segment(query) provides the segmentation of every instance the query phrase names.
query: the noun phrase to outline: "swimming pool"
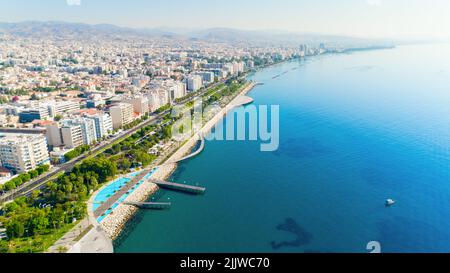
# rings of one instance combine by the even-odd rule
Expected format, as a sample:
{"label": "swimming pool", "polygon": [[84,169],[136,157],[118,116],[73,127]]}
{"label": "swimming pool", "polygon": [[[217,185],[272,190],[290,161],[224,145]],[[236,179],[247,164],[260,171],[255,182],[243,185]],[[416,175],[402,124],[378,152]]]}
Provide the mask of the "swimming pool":
{"label": "swimming pool", "polygon": [[[112,182],[103,189],[95,196],[93,204],[93,211],[95,211],[99,206],[105,202],[110,198],[118,191],[131,181],[131,179],[137,176],[141,171],[137,171],[139,172],[130,173],[127,177],[123,177],[119,178]],[[136,189],[146,180],[150,178],[157,169],[156,167],[150,172],[141,180],[129,191],[119,198],[104,214],[97,218],[97,221],[100,222],[108,215],[121,203]]]}

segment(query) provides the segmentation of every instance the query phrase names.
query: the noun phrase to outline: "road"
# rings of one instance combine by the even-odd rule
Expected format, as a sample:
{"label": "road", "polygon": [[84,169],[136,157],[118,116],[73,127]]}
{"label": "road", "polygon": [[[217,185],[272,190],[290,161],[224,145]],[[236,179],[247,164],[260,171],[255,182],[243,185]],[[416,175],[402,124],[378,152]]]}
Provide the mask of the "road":
{"label": "road", "polygon": [[31,182],[29,182],[14,190],[1,196],[0,197],[0,203],[2,203],[14,200],[16,198],[29,195],[33,191],[42,189],[48,181],[49,182],[55,176],[59,173],[64,172],[71,170],[74,166],[87,158],[92,156],[101,151],[110,145],[131,135],[143,128],[149,125],[157,123],[158,120],[171,111],[166,111],[159,114],[150,116],[149,119],[130,129],[112,138],[105,141],[100,145],[95,147],[86,154],[84,154],[72,160],[57,167],[52,168],[50,171],[39,178]]}

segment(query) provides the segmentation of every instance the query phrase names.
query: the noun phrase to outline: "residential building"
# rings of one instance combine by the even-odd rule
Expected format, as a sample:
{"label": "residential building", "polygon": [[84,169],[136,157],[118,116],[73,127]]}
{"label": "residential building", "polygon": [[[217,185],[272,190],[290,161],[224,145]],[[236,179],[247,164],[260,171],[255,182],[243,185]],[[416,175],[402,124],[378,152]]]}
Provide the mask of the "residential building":
{"label": "residential building", "polygon": [[79,125],[81,128],[83,139],[83,144],[88,145],[90,145],[97,141],[97,135],[95,121],[91,119],[87,118],[79,118],[71,121],[71,123],[75,125]]}
{"label": "residential building", "polygon": [[58,123],[57,122],[53,122],[53,123],[46,125],[46,136],[48,145],[52,148],[57,147],[63,146],[63,141],[62,136],[61,129]]}
{"label": "residential building", "polygon": [[119,129],[125,125],[129,124],[130,123],[134,120],[134,116],[133,114],[134,112],[133,105],[128,103],[118,103],[109,109],[114,129]]}
{"label": "residential building", "polygon": [[50,116],[55,117],[55,116],[62,115],[67,112],[75,111],[80,109],[80,104],[76,101],[71,101],[67,100],[69,101],[58,101],[47,104],[48,109]]}
{"label": "residential building", "polygon": [[31,134],[27,135],[23,134],[14,134],[7,133],[3,134],[0,134],[0,165],[3,167],[18,173],[24,173],[32,170],[41,165],[50,164],[50,162],[46,139],[43,135]]}
{"label": "residential building", "polygon": [[187,86],[187,90],[195,92],[203,86],[203,81],[201,76],[197,75],[192,75],[188,77],[187,76],[186,82]]}
{"label": "residential building", "polygon": [[105,113],[100,113],[95,115],[87,116],[86,117],[93,120],[94,121],[96,130],[97,138],[99,140],[111,134],[113,130],[113,126],[111,117],[109,114]]}
{"label": "residential building", "polygon": [[39,108],[33,109],[28,109],[23,111],[19,113],[19,119],[20,123],[26,123],[31,122],[34,120],[43,120],[48,118],[49,117],[49,113],[47,109],[48,108],[40,107]]}
{"label": "residential building", "polygon": [[80,146],[84,144],[83,133],[81,126],[76,124],[67,123],[66,125],[65,123],[61,129],[62,139],[65,146],[70,149],[71,148],[75,148]]}
{"label": "residential building", "polygon": [[201,72],[196,72],[193,74],[201,76],[202,78],[203,83],[209,84],[213,83],[215,79],[215,75],[214,72],[206,71],[199,71]]}
{"label": "residential building", "polygon": [[133,96],[135,97],[126,98],[122,101],[125,103],[128,103],[132,105],[133,105],[133,111],[138,114],[143,115],[147,114],[149,111],[149,102],[147,97],[141,96]]}

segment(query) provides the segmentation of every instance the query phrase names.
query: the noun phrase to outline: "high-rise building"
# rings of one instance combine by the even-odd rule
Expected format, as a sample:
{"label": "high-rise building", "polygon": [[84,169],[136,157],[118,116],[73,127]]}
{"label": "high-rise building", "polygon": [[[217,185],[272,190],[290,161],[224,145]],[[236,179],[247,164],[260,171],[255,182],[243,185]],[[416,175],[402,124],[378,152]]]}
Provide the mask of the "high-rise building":
{"label": "high-rise building", "polygon": [[187,86],[187,90],[192,91],[196,91],[202,87],[203,85],[203,81],[201,76],[197,75],[192,75],[188,77],[187,76],[186,82]]}
{"label": "high-rise building", "polygon": [[58,123],[57,122],[53,122],[53,123],[46,125],[46,136],[48,145],[53,148],[54,147],[58,147],[63,146],[63,141],[61,131],[61,129]]}
{"label": "high-rise building", "polygon": [[162,106],[162,104],[160,100],[159,95],[157,91],[152,91],[147,94],[147,96],[149,103],[149,110],[152,112],[156,111],[156,110]]}
{"label": "high-rise building", "polygon": [[133,105],[133,111],[138,114],[143,115],[147,114],[149,111],[149,102],[147,97],[141,96],[133,96],[135,97],[126,98],[122,101],[125,103],[128,103],[132,105]]}
{"label": "high-rise building", "polygon": [[244,72],[245,68],[245,63],[241,61],[239,62],[233,62],[233,73],[231,74],[236,74]]}
{"label": "high-rise building", "polygon": [[95,121],[91,119],[87,118],[80,118],[72,120],[71,119],[71,124],[75,125],[79,125],[81,129],[83,138],[83,144],[89,145],[97,141],[97,135]]}
{"label": "high-rise building", "polygon": [[234,75],[238,73],[236,71],[235,73],[234,66],[234,65],[230,63],[226,63],[228,64],[224,64],[223,69],[223,70],[227,72],[227,75]]}
{"label": "high-rise building", "polygon": [[128,103],[118,103],[109,109],[112,120],[114,130],[115,129],[119,129],[125,125],[126,125],[132,122],[134,118],[134,114],[133,105]]}
{"label": "high-rise building", "polygon": [[175,100],[176,99],[184,97],[186,94],[186,84],[176,81],[172,81],[167,85],[170,99],[171,102]]}
{"label": "high-rise building", "polygon": [[112,120],[110,115],[106,113],[99,113],[99,114],[88,116],[86,117],[93,120],[95,124],[97,137],[98,141],[104,137],[108,136],[113,131],[113,127]]}
{"label": "high-rise building", "polygon": [[24,173],[32,170],[41,165],[50,164],[49,156],[46,139],[43,135],[10,134],[0,134],[0,163],[2,167],[12,170],[18,173]]}
{"label": "high-rise building", "polygon": [[76,124],[66,123],[61,129],[62,138],[64,145],[68,148],[75,148],[80,146],[84,144],[83,133],[81,126]]}
{"label": "high-rise building", "polygon": [[199,71],[201,72],[196,72],[193,74],[201,76],[204,83],[209,84],[213,83],[215,78],[214,72],[206,71]]}

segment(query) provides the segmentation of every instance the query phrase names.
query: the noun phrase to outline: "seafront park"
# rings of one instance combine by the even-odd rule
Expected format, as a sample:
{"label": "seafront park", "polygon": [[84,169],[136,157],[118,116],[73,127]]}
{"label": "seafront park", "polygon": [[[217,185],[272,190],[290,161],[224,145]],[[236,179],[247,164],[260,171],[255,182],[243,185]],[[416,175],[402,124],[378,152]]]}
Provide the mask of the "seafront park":
{"label": "seafront park", "polygon": [[[93,193],[88,202],[88,217],[72,229],[79,235],[75,236],[69,232],[49,249],[49,252],[59,252],[63,246],[70,253],[84,252],[91,253],[113,252],[112,240],[118,237],[127,223],[136,213],[140,209],[160,209],[163,205],[170,206],[170,202],[165,204],[146,202],[159,188],[157,181],[164,183],[177,168],[177,163],[188,159],[200,153],[205,145],[204,135],[209,133],[212,128],[231,110],[237,107],[251,103],[252,99],[245,95],[256,86],[257,82],[241,80],[240,84],[235,87],[234,91],[220,98],[219,102],[223,107],[218,111],[211,113],[205,113],[203,118],[204,125],[193,132],[190,138],[180,142],[170,141],[166,148],[164,153],[159,156],[147,167],[122,175]],[[174,183],[168,186],[183,187],[184,185]],[[84,230],[82,234],[79,230]]]}

